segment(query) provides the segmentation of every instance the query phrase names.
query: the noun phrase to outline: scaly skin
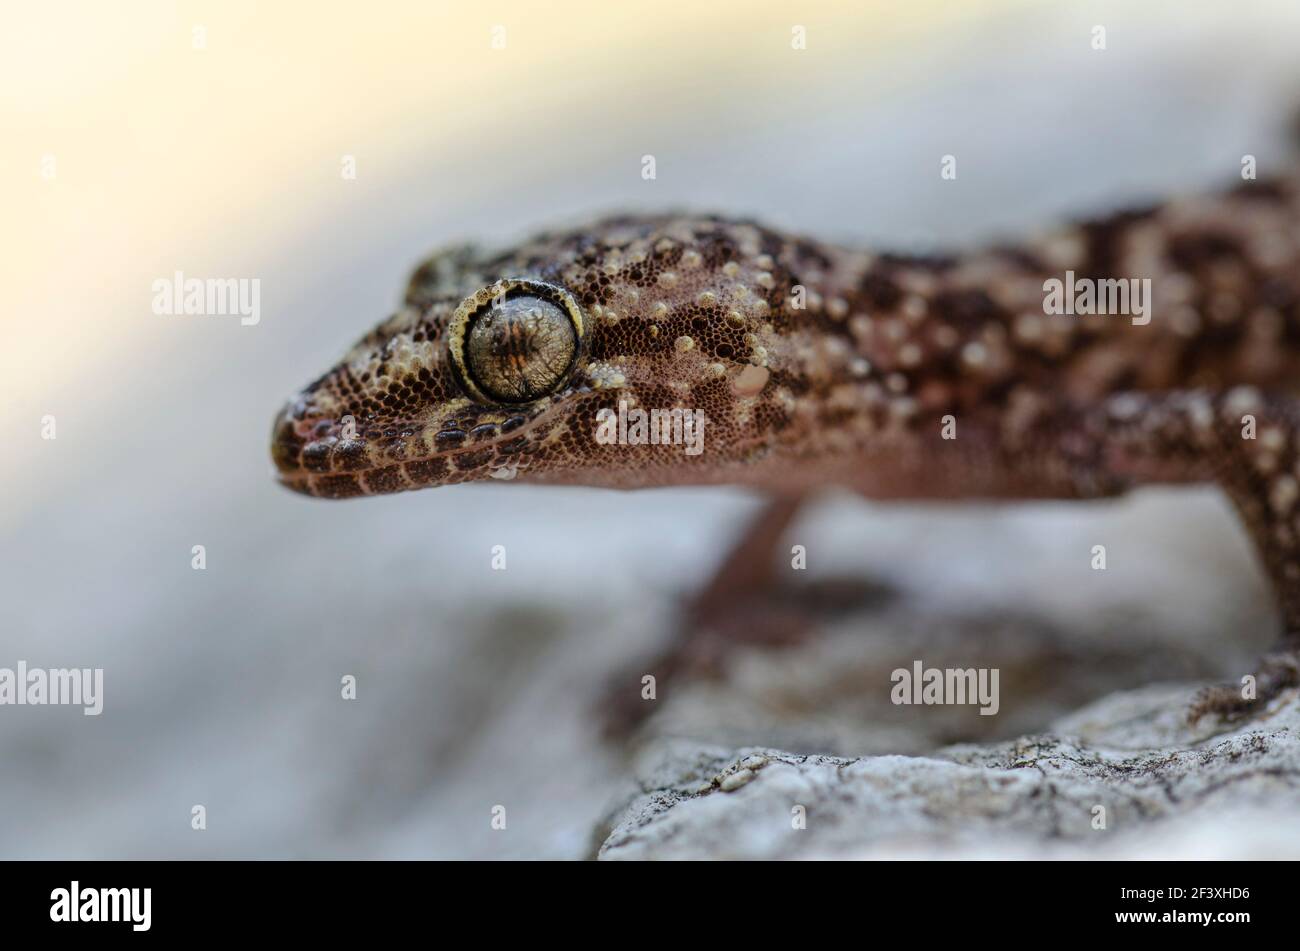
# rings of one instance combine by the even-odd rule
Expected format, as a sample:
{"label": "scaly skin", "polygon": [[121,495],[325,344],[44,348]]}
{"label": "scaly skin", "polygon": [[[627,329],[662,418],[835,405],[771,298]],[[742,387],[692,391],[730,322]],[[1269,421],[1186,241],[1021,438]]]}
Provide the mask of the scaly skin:
{"label": "scaly skin", "polygon": [[[1300,645],[1300,456],[1300,240],[1300,179],[1245,184],[1221,195],[1180,200],[1062,229],[1035,242],[942,258],[895,256],[837,247],[741,221],[701,217],[625,217],[538,238],[507,253],[489,256],[462,246],[433,256],[413,274],[402,309],[359,341],[340,364],[292,399],[276,420],[271,451],[284,485],[316,497],[341,498],[491,478],[626,488],[689,484],[741,484],[788,497],[839,484],[874,498],[1097,498],[1149,482],[1217,482],[1240,509],[1280,598],[1284,645],[1261,672],[1261,693],[1273,694],[1297,680],[1293,651]],[[577,358],[554,391],[529,403],[503,405],[484,398],[453,364],[449,351],[462,346],[453,314],[473,294],[486,302],[504,280],[534,281],[570,294],[583,326]],[[1125,316],[1044,315],[1044,281],[1069,271],[1084,279],[1151,278],[1154,291],[1150,323],[1141,327]],[[701,409],[706,415],[702,454],[688,455],[680,445],[606,445],[595,439],[600,409],[616,409],[621,399],[632,407]],[[1240,697],[1220,692],[1204,708],[1237,710]],[[1241,438],[1246,415],[1257,420],[1258,438]]]}

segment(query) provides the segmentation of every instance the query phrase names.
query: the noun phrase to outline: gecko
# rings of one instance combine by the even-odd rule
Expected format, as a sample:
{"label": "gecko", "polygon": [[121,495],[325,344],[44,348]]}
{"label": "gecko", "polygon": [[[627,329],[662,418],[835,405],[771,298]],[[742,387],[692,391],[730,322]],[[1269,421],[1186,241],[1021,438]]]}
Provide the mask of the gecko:
{"label": "gecko", "polygon": [[[1117,497],[1141,485],[1210,483],[1222,489],[1239,514],[1276,598],[1282,635],[1255,670],[1255,695],[1232,683],[1207,687],[1191,702],[1188,718],[1250,716],[1300,681],[1300,178],[1283,175],[1074,221],[1032,238],[935,256],[831,244],[736,217],[681,214],[623,215],[544,234],[503,252],[456,244],[433,254],[415,268],[398,311],[361,338],[340,362],[290,399],[275,419],[270,450],[281,484],[321,499],[341,499],[486,480],[636,489],[655,486],[728,485],[755,489],[769,500],[691,607],[697,618],[713,617],[774,582],[774,556],[803,499],[831,486],[877,500],[1091,500]],[[665,425],[661,439],[597,438],[616,413],[702,413],[700,452],[687,453]],[[1115,290],[1133,286],[1127,313],[1106,310],[1123,302]],[[1051,307],[1063,287],[1079,307]],[[1099,287],[1091,305],[1075,289]]]}

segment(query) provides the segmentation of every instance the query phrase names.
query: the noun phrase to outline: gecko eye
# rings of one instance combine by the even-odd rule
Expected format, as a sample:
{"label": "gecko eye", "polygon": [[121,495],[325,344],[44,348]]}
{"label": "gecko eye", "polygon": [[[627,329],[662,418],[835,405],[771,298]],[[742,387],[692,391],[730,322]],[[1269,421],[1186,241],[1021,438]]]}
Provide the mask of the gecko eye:
{"label": "gecko eye", "polygon": [[565,290],[539,282],[518,280],[490,285],[462,303],[450,321],[448,335],[451,360],[468,392],[479,400],[502,403],[529,403],[552,393],[568,378],[576,364],[582,336],[582,315],[575,300]]}

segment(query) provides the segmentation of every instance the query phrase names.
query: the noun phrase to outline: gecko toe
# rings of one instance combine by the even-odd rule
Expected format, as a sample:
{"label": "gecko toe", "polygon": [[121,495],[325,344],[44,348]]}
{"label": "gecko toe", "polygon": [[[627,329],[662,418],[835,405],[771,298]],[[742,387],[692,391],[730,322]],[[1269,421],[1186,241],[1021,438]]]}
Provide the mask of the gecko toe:
{"label": "gecko toe", "polygon": [[1191,703],[1187,712],[1188,724],[1194,726],[1205,716],[1212,715],[1229,722],[1246,718],[1263,710],[1271,701],[1290,688],[1300,686],[1300,648],[1289,648],[1265,655],[1261,660],[1255,673],[1242,679],[1240,684],[1227,683],[1209,686],[1199,691]]}

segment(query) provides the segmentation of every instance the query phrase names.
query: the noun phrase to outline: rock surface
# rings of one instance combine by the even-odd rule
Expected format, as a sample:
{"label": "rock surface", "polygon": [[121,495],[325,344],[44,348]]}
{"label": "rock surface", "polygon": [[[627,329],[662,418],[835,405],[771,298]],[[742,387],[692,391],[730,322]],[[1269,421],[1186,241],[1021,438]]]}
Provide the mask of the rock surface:
{"label": "rock surface", "polygon": [[797,754],[762,748],[728,749],[668,738],[648,744],[639,761],[641,791],[613,820],[598,856],[603,859],[986,857],[1119,858],[1297,858],[1300,852],[1300,698],[1294,691],[1278,699],[1255,719],[1234,728],[1206,722],[1193,731],[1181,717],[1194,688],[1164,685],[1113,694],[1055,722],[1050,732],[998,743],[954,745],[925,756],[879,755],[854,758]]}
{"label": "rock surface", "polygon": [[[593,851],[602,858],[1038,857],[1300,857],[1300,696],[1290,691],[1251,720],[1228,725],[1208,717],[1192,729],[1184,717],[1192,698],[1204,683],[1237,682],[1276,635],[1276,613],[1235,517],[1214,492],[1152,493],[1084,511],[945,513],[930,520],[877,510],[867,546],[847,515],[830,505],[795,530],[793,540],[816,539],[819,564],[894,584],[894,596],[817,620],[815,637],[781,651],[739,647],[713,676],[664,685],[637,737],[631,771],[639,783],[614,802]],[[998,713],[982,717],[974,705],[894,705],[890,672],[921,661],[926,668],[991,668],[1000,674]],[[1093,571],[1084,555],[1099,541],[1121,560],[1109,571]]]}

